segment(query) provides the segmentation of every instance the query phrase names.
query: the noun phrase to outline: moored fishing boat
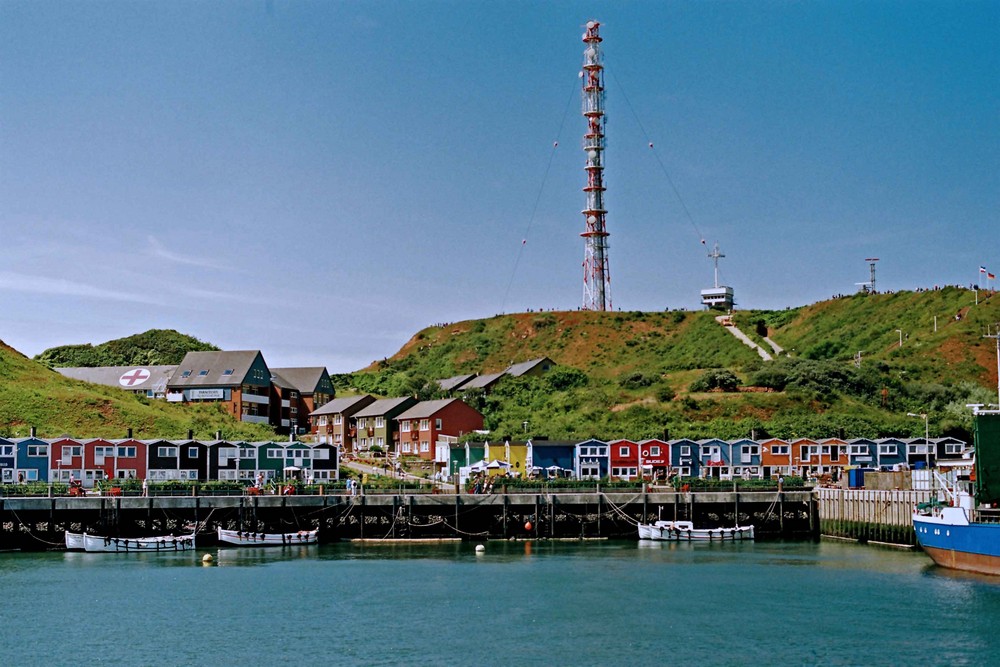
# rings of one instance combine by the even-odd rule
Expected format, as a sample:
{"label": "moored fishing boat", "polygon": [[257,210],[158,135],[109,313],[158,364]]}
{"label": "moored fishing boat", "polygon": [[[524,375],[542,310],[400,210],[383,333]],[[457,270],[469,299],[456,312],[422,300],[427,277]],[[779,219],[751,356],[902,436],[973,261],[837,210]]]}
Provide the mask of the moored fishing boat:
{"label": "moored fishing boat", "polygon": [[286,533],[264,533],[227,530],[218,527],[218,539],[219,543],[238,546],[280,546],[314,544],[318,542],[318,530],[290,532]]}
{"label": "moored fishing boat", "polygon": [[77,551],[81,551],[85,550],[84,538],[84,534],[80,533],[73,533],[69,531],[65,531],[65,546],[67,550]]}
{"label": "moored fishing boat", "polygon": [[668,541],[747,541],[754,540],[754,526],[739,526],[709,529],[709,528],[696,529],[691,521],[668,521],[660,520],[650,524],[638,524],[639,540]]}
{"label": "moored fishing boat", "polygon": [[101,552],[124,553],[186,551],[193,550],[195,546],[195,534],[176,536],[160,536],[140,538],[125,538],[96,536],[85,533],[82,535],[85,552]]}
{"label": "moored fishing boat", "polygon": [[983,411],[976,407],[974,414],[975,474],[973,493],[960,487],[960,483],[949,484],[939,475],[934,476],[941,484],[941,491],[945,497],[918,506],[912,516],[917,542],[936,564],[948,568],[1000,576],[1000,466],[1000,411]]}

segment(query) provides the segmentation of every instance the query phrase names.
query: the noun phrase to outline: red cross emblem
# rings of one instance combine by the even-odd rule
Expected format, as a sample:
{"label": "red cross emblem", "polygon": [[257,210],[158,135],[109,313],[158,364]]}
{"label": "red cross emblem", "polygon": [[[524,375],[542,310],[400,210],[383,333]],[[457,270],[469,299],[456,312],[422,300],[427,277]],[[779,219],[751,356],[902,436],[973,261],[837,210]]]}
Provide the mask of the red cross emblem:
{"label": "red cross emblem", "polygon": [[119,379],[119,385],[126,387],[131,387],[137,384],[141,384],[150,378],[150,373],[147,369],[137,368],[122,375]]}

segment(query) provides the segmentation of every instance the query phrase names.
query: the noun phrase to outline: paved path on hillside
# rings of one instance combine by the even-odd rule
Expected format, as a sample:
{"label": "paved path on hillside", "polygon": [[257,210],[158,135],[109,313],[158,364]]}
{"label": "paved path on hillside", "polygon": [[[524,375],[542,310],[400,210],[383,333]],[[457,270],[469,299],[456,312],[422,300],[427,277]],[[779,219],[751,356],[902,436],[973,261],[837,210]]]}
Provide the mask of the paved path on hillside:
{"label": "paved path on hillside", "polygon": [[714,319],[726,329],[747,346],[755,350],[763,360],[768,361],[774,360],[769,353],[758,345],[732,323],[729,316],[719,316]]}
{"label": "paved path on hillside", "polygon": [[768,337],[764,337],[764,341],[771,347],[773,351],[775,356],[779,356],[784,353],[784,349],[778,345],[778,344]]}

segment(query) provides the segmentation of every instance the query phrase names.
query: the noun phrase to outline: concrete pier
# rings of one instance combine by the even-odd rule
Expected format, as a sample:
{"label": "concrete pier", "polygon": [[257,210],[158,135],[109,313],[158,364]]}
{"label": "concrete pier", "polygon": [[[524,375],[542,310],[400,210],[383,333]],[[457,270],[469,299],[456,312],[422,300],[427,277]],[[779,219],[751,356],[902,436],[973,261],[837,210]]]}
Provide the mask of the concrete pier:
{"label": "concrete pier", "polygon": [[878,490],[823,488],[817,490],[821,535],[856,540],[860,542],[874,542],[910,546],[916,545],[916,538],[913,527],[912,516],[916,504],[930,500],[935,493],[928,490]]}
{"label": "concrete pier", "polygon": [[212,496],[1,498],[0,503],[0,549],[44,549],[61,547],[65,530],[112,536],[133,536],[182,532],[197,523],[201,545],[210,546],[216,527],[263,532],[281,532],[319,528],[322,542],[349,539],[537,539],[592,538],[637,539],[636,523],[667,519],[693,520],[697,527],[716,527],[753,524],[760,538],[815,538],[819,528],[816,496],[810,491],[781,492],[552,493],[540,494],[397,494],[270,496]]}

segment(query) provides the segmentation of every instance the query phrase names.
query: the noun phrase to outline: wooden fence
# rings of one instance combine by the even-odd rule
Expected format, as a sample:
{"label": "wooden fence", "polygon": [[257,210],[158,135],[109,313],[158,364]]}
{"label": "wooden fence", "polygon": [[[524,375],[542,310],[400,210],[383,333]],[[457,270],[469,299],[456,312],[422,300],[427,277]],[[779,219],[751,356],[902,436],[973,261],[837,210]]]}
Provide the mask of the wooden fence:
{"label": "wooden fence", "polygon": [[863,542],[881,542],[900,545],[916,545],[912,516],[916,504],[930,500],[937,493],[929,490],[863,490],[831,488],[821,488],[817,490],[819,499],[818,506],[821,535],[853,539]]}

